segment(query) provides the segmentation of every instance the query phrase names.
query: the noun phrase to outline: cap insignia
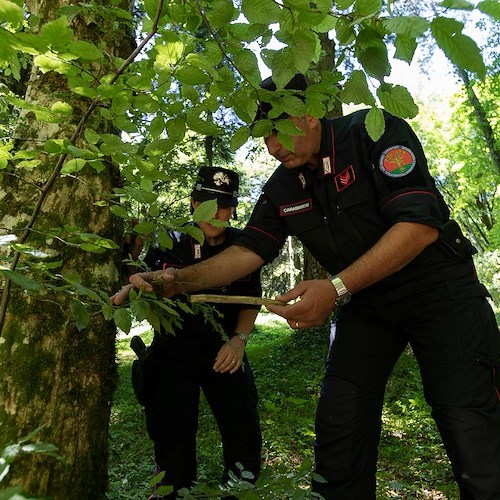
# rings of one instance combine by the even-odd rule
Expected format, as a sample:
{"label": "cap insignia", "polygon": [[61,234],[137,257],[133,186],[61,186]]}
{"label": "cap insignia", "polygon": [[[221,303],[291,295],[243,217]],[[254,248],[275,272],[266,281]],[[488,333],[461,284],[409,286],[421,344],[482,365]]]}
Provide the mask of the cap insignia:
{"label": "cap insignia", "polygon": [[220,171],[215,173],[213,177],[213,181],[215,185],[220,186],[223,184],[227,184],[229,187],[230,183],[230,180],[228,176],[223,172]]}

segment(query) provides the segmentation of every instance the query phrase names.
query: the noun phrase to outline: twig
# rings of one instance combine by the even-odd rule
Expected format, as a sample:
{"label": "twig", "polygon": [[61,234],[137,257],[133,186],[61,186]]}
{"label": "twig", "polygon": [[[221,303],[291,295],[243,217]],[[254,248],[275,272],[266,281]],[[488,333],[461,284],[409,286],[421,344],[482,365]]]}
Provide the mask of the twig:
{"label": "twig", "polygon": [[235,296],[227,295],[205,294],[190,295],[191,302],[203,302],[218,303],[237,304],[260,305],[279,305],[283,306],[287,303],[274,299],[265,298],[250,296]]}

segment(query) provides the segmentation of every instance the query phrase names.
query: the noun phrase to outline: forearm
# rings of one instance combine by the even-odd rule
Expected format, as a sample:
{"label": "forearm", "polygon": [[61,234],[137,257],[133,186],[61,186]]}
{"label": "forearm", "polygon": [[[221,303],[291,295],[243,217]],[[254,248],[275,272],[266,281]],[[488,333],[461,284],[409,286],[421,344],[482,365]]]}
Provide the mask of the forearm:
{"label": "forearm", "polygon": [[239,314],[235,331],[237,333],[242,333],[246,335],[249,335],[253,329],[256,319],[258,315],[259,311],[258,309],[242,309]]}
{"label": "forearm", "polygon": [[400,270],[428,246],[438,238],[438,230],[430,226],[414,223],[401,222],[392,226],[376,244],[366,253],[342,271],[339,275],[351,293],[357,292]]}
{"label": "forearm", "polygon": [[194,265],[181,269],[177,271],[176,281],[181,292],[187,292],[196,291],[208,288],[213,288],[223,286],[243,277],[260,268],[264,262],[259,256],[252,251],[243,247],[235,246],[231,246],[218,254],[206,260]]}

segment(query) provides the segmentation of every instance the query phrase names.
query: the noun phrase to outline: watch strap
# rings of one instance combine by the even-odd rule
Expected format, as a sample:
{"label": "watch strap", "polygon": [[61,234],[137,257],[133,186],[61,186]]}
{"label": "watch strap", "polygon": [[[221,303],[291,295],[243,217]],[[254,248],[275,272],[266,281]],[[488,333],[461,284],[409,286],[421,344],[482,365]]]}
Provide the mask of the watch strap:
{"label": "watch strap", "polygon": [[337,298],[335,301],[335,306],[341,306],[347,303],[351,300],[351,294],[342,280],[337,274],[330,280],[335,289],[337,294]]}
{"label": "watch strap", "polygon": [[245,344],[248,342],[249,335],[247,335],[243,333],[236,333],[235,336],[242,340]]}

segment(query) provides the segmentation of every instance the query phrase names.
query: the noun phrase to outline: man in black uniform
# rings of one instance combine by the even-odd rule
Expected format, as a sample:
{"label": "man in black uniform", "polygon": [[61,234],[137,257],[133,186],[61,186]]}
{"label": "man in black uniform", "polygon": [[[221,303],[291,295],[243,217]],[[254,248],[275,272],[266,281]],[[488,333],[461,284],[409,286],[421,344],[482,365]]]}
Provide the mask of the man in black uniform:
{"label": "man in black uniform", "polygon": [[[225,468],[223,482],[229,480],[228,471],[240,476],[237,463],[257,477],[260,471],[261,453],[261,434],[257,406],[257,393],[252,372],[245,353],[245,346],[260,307],[235,304],[218,304],[214,306],[222,316],[214,316],[230,338],[226,343],[219,333],[207,322],[202,314],[194,315],[178,310],[183,324],[174,336],[163,332],[155,335],[147,357],[148,366],[144,367],[149,383],[144,399],[147,430],[154,443],[155,460],[157,472],[166,471],[162,484],[173,485],[174,491],[169,497],[175,498],[179,489],[192,486],[197,474],[196,443],[200,389],[202,389],[218,424],[221,436]],[[203,245],[186,233],[172,233],[173,245],[172,250],[163,250],[156,246],[148,250],[145,261],[149,268],[154,271],[170,267],[181,268],[204,260],[218,253],[232,244],[239,231],[230,227],[216,227],[206,221],[198,224],[205,238]],[[217,198],[218,208],[215,218],[227,222],[234,212],[238,199],[238,174],[224,168],[202,167],[191,196],[193,210],[203,201]],[[222,295],[261,296],[260,269],[221,288],[205,291]]]}
{"label": "man in black uniform", "polygon": [[[421,145],[407,122],[385,113],[385,132],[377,142],[370,139],[363,124],[367,111],[360,111],[330,121],[312,116],[288,117],[303,133],[293,137],[293,152],[282,145],[274,131],[265,140],[269,153],[282,163],[265,185],[248,224],[233,246],[208,262],[176,272],[163,272],[167,296],[184,287],[181,282],[220,284],[246,273],[275,258],[288,234],[295,234],[334,278],[330,280],[305,280],[280,298],[286,302],[301,298],[292,305],[267,307],[286,318],[293,329],[319,325],[337,308],[336,336],[330,351],[316,416],[316,470],[326,482],[313,482],[313,490],[329,500],[370,500],[375,498],[377,452],[381,426],[381,415],[386,382],[402,351],[409,342],[419,363],[426,398],[443,439],[463,499],[500,499],[500,411],[498,381],[500,338],[493,312],[487,301],[488,291],[477,280],[471,255],[471,245],[449,217],[449,212],[429,173]],[[307,86],[304,76],[298,75],[286,86],[301,95]],[[131,276],[133,285],[153,289],[142,273]],[[271,110],[265,102],[259,111],[264,119]],[[270,78],[261,85],[270,91],[276,88]]]}

